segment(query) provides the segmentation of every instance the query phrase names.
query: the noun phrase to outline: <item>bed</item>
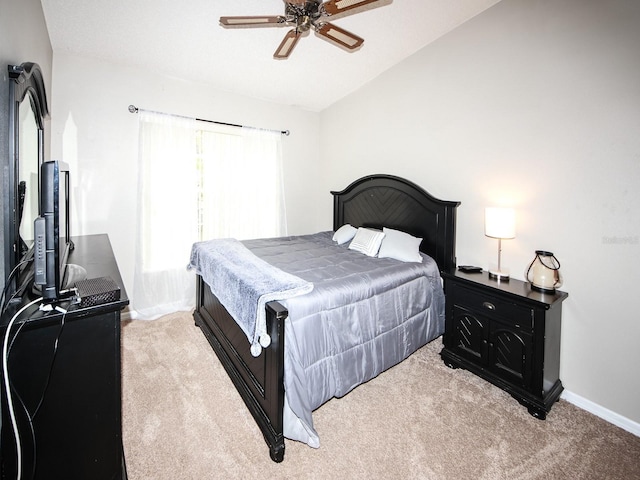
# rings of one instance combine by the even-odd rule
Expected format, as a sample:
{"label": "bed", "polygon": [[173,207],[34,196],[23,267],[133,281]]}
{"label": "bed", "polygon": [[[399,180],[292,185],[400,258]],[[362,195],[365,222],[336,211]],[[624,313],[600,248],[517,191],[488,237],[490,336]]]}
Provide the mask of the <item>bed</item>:
{"label": "bed", "polygon": [[[400,315],[407,317],[390,326],[383,341],[377,337],[380,324],[384,324],[387,318],[372,318],[375,329],[358,324],[328,333],[347,353],[335,354],[335,345],[327,347],[339,361],[326,362],[329,376],[335,375],[336,365],[354,366],[354,353],[365,349],[364,355],[374,355],[361,363],[365,366],[346,381],[331,381],[339,387],[330,390],[323,385],[318,387],[323,392],[306,394],[300,380],[311,382],[319,381],[296,356],[306,348],[315,353],[315,345],[304,346],[312,337],[326,335],[326,326],[319,327],[321,318],[335,323],[330,314],[307,311],[304,302],[323,297],[322,280],[313,291],[287,299],[267,302],[264,306],[265,329],[269,339],[258,352],[254,351],[245,331],[213,293],[201,274],[197,275],[195,322],[208,340],[262,432],[273,461],[280,462],[284,459],[285,437],[317,446],[318,440],[312,424],[311,411],[330,398],[340,396],[405,358],[422,345],[442,334],[444,326],[444,301],[439,272],[455,269],[455,231],[457,202],[436,199],[420,187],[406,179],[389,175],[371,175],[356,180],[343,190],[330,192],[334,197],[333,231],[346,224],[378,230],[391,229],[424,239],[420,245],[421,263],[406,263],[391,259],[373,259],[394,275],[402,269],[402,275],[412,275],[393,284],[398,289],[376,305],[388,305],[388,300],[414,294],[408,285],[419,285],[419,295],[429,296],[424,310],[404,312],[405,306],[391,307],[403,311]],[[318,247],[322,253],[332,248],[334,231],[281,239],[284,246],[292,245],[302,259],[311,255],[304,249]],[[282,245],[274,245],[273,238],[242,242],[257,255],[269,261],[279,257],[272,252],[282,253]],[[361,307],[364,302],[356,298],[353,304],[339,306],[351,317],[366,323],[367,312],[382,310],[377,307]],[[316,280],[318,259],[314,257],[307,266],[297,270],[285,262],[277,268],[291,269],[291,273]],[[341,245],[340,253],[350,261],[360,262],[365,260],[353,260],[354,254],[347,244]],[[349,344],[345,338],[351,336],[352,330],[357,330],[358,344]],[[305,361],[312,362],[314,367],[325,360],[321,355]],[[420,268],[428,268],[430,273],[414,273]],[[379,341],[383,342],[377,349],[369,346]],[[375,330],[370,339],[363,331]],[[385,355],[379,359],[381,350],[394,352]],[[309,338],[299,338],[305,330]],[[302,357],[313,356],[303,351]],[[396,339],[397,347],[389,339]],[[326,310],[339,310],[333,306]]]}

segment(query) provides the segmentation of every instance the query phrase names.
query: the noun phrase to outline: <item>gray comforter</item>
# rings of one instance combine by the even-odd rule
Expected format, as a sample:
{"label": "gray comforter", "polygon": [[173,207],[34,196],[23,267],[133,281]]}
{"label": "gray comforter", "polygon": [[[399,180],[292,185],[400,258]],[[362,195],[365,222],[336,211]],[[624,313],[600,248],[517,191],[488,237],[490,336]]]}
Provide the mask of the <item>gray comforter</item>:
{"label": "gray comforter", "polygon": [[257,256],[279,268],[314,284],[312,293],[281,301],[290,313],[285,325],[285,388],[284,433],[287,438],[302,441],[313,447],[319,447],[319,437],[313,426],[312,412],[333,397],[341,397],[360,384],[373,378],[383,371],[400,362],[429,341],[441,335],[444,329],[444,295],[438,269],[434,260],[423,254],[423,263],[405,263],[391,259],[373,258],[348,249],[346,244],[339,246],[331,240],[332,231],[312,235],[244,241],[245,245]]}
{"label": "gray comforter", "polygon": [[259,258],[238,240],[232,239],[214,239],[193,244],[188,269],[194,269],[201,276],[245,333],[251,345],[252,356],[259,356],[263,348],[267,347],[271,340],[267,334],[265,305],[271,300],[282,300],[310,292],[314,285],[288,273]]}

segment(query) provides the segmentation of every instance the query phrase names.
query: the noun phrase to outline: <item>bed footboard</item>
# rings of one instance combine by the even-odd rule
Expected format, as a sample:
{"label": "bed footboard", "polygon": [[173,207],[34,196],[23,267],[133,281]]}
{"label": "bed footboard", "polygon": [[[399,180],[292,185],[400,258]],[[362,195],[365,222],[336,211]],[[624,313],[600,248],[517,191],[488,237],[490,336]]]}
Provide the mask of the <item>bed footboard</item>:
{"label": "bed footboard", "polygon": [[288,312],[279,302],[271,302],[266,305],[267,331],[271,338],[271,345],[262,351],[259,357],[252,357],[250,350],[250,344],[245,334],[224,307],[214,295],[201,277],[197,275],[197,301],[194,316],[196,325],[200,327],[237,389],[262,432],[270,451],[270,455],[273,461],[282,462],[285,450],[283,428],[284,386],[283,382],[284,368],[284,322]]}

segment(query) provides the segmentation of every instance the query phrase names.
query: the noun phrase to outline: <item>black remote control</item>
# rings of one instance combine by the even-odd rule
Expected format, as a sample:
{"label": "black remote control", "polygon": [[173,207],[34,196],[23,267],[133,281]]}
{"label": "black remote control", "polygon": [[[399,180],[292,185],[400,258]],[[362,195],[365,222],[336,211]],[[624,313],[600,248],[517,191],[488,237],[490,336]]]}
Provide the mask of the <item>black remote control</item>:
{"label": "black remote control", "polygon": [[480,273],[482,272],[482,268],[477,266],[466,265],[462,265],[458,267],[459,270],[466,273]]}

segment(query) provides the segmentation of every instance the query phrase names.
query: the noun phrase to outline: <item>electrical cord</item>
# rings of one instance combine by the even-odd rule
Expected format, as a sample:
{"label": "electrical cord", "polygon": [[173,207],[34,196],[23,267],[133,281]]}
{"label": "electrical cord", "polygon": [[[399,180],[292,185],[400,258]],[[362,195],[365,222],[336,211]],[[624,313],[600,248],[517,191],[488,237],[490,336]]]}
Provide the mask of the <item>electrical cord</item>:
{"label": "electrical cord", "polygon": [[16,448],[17,460],[17,480],[21,480],[22,476],[22,457],[21,444],[10,387],[8,367],[8,342],[12,326],[19,317],[26,309],[39,302],[42,301],[42,297],[40,297],[26,304],[12,317],[7,326],[3,343],[3,351],[2,364],[5,390],[7,398],[7,404],[11,422],[13,429]]}
{"label": "electrical cord", "polygon": [[[32,479],[35,478],[35,474],[37,453],[37,446],[36,441],[35,432],[32,419],[28,423],[32,449],[33,455],[33,459],[30,478]],[[24,413],[27,419],[30,419],[28,409],[25,404],[18,392],[14,388],[14,393],[21,406]]]}
{"label": "electrical cord", "polygon": [[[8,339],[10,335],[10,330],[17,318],[29,307],[43,299],[38,298],[24,306],[17,312],[8,324],[3,347],[3,372],[5,380],[5,387],[7,398],[7,402],[13,428],[16,445],[17,461],[17,480],[21,480],[22,474],[22,446],[17,425],[13,403],[12,391],[14,392],[23,409],[30,428],[33,450],[33,469],[35,469],[36,443],[33,423],[44,401],[53,370],[58,349],[59,341],[64,327],[67,310],[58,305],[41,303],[39,307],[39,311],[49,312],[54,310],[62,314],[61,323],[55,339],[53,353],[45,384],[41,395],[33,414],[31,414],[17,391],[12,386],[9,378],[8,363],[8,359],[10,351],[15,341],[26,322],[23,322],[18,328],[13,336],[10,344],[7,349]],[[74,288],[60,293],[67,293],[71,291],[77,293]]]}
{"label": "electrical cord", "polygon": [[63,329],[65,325],[65,319],[67,311],[59,307],[55,307],[55,311],[56,310],[62,313],[62,317],[60,326],[54,343],[54,347],[53,354],[50,365],[45,384],[39,401],[33,413],[30,417],[31,421],[33,421],[37,415],[44,401],[47,389],[49,385],[53,370],[58,349],[59,340],[61,336]]}
{"label": "electrical cord", "polygon": [[12,296],[9,300],[5,302],[6,295],[10,285],[13,280],[13,276],[18,272],[21,266],[29,262],[26,260],[17,264],[14,268],[9,275],[5,284],[1,295],[0,296],[0,315],[4,314],[6,306],[8,305],[10,301],[15,296]]}

